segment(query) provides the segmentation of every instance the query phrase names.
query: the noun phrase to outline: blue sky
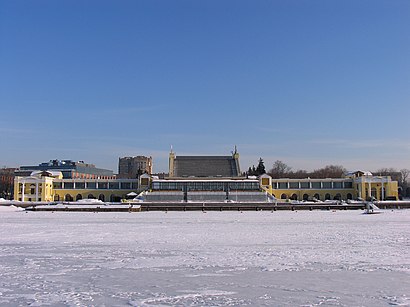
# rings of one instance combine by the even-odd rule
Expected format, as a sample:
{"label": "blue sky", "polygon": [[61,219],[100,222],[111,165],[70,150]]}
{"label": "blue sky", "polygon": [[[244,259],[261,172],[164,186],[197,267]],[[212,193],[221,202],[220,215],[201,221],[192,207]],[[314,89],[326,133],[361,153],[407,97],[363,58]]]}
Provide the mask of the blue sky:
{"label": "blue sky", "polygon": [[0,0],[0,164],[10,166],[35,164],[52,159],[84,160],[105,168],[117,170],[118,157],[130,155],[153,155],[155,171],[167,171],[170,145],[179,155],[198,154],[227,155],[236,144],[241,155],[241,165],[244,170],[262,157],[268,169],[278,159],[297,169],[311,170],[330,164],[342,165],[349,169],[410,168],[410,0],[365,1],[292,0],[274,1],[156,1],[36,1]]}

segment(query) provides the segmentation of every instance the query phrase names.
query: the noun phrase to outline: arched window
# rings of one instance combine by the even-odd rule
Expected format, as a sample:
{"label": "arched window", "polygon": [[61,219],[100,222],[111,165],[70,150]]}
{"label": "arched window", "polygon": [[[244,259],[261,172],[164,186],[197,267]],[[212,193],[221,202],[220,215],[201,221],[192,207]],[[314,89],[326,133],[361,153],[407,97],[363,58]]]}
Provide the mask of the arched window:
{"label": "arched window", "polygon": [[334,196],[334,200],[341,200],[341,195],[342,194],[338,193]]}
{"label": "arched window", "polygon": [[286,194],[284,192],[281,196],[281,199],[287,199],[288,198]]}
{"label": "arched window", "polygon": [[316,200],[320,200],[320,196],[317,192],[315,195],[314,193],[314,197]]}
{"label": "arched window", "polygon": [[113,202],[119,202],[121,201],[121,197],[113,194],[110,196],[110,201]]}
{"label": "arched window", "polygon": [[66,194],[65,197],[65,201],[73,201],[73,197],[69,194]]}
{"label": "arched window", "polygon": [[304,194],[303,196],[303,200],[306,201],[308,201],[309,197],[309,195],[308,194]]}
{"label": "arched window", "polygon": [[347,194],[347,199],[350,200],[354,199],[353,198],[352,194],[350,193]]}
{"label": "arched window", "polygon": [[298,198],[296,193],[294,193],[293,195],[292,193],[291,199],[293,200],[297,200]]}
{"label": "arched window", "polygon": [[94,195],[93,194],[89,194],[88,197],[88,199],[95,199]]}
{"label": "arched window", "polygon": [[331,198],[331,196],[328,192],[325,196],[325,200],[330,200]]}
{"label": "arched window", "polygon": [[98,198],[100,200],[104,202],[105,200],[105,196],[102,194],[100,194]]}
{"label": "arched window", "polygon": [[76,202],[77,201],[82,199],[82,195],[81,194],[77,194],[76,198]]}

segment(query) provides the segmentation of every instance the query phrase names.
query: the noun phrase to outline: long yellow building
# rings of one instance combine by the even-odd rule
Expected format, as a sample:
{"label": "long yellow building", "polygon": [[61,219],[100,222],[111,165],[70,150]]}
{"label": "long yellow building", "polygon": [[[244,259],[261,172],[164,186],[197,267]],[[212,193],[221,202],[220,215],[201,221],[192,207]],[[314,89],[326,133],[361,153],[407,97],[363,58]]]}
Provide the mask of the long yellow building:
{"label": "long yellow building", "polygon": [[14,188],[14,199],[21,201],[39,201],[43,202],[64,201],[77,201],[83,199],[98,199],[102,201],[115,202],[119,202],[127,197],[127,194],[133,192],[137,193],[141,191],[149,188],[149,175],[143,175],[138,179],[63,179],[62,173],[58,171],[35,171],[29,176],[19,176],[15,177]]}
{"label": "long yellow building", "polygon": [[398,200],[398,185],[397,181],[392,181],[390,176],[374,176],[369,172],[359,171],[347,174],[346,178],[307,179],[273,179],[267,174],[260,176],[260,187],[278,199],[305,200],[349,200],[360,199],[367,200],[371,199],[384,200],[388,199],[393,200]]}
{"label": "long yellow building", "polygon": [[[155,190],[166,202],[166,196],[162,192],[173,191],[180,186],[185,189],[186,198],[195,197],[204,201],[214,192],[219,192],[218,199],[230,199],[240,192],[249,193],[250,189],[254,192],[258,191],[265,191],[276,199],[287,200],[350,200],[359,199],[394,200],[398,199],[398,186],[397,181],[392,181],[389,176],[374,176],[368,172],[355,172],[347,175],[346,178],[307,179],[274,179],[266,174],[256,178],[235,177],[231,179],[227,178],[189,178],[170,178],[163,180],[145,174],[136,179],[92,179],[74,178],[64,179],[62,173],[58,171],[33,171],[30,176],[16,176],[14,184],[14,199],[21,201],[40,201],[44,202],[63,201],[77,201],[83,199],[97,199],[107,202],[119,202],[132,192],[137,193],[144,191]],[[252,199],[256,199],[253,194]],[[234,190],[236,194],[232,194]]]}

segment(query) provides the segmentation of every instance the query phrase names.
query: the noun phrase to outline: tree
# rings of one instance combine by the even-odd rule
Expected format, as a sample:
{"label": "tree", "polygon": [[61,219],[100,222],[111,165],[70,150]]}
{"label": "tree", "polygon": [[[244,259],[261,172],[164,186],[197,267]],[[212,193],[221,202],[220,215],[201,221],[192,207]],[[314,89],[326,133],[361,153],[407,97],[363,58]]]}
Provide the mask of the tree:
{"label": "tree", "polygon": [[398,181],[399,185],[402,185],[403,180],[402,177],[403,174],[399,171],[398,171],[394,168],[382,168],[373,173],[374,175],[383,176],[390,176],[392,180],[397,181]]}
{"label": "tree", "polygon": [[256,169],[256,174],[254,175],[258,175],[258,176],[266,173],[266,172],[263,160],[264,159],[260,158],[258,164],[258,165]]}
{"label": "tree", "polygon": [[291,169],[292,168],[280,160],[276,160],[278,161],[275,161],[272,168],[269,172],[269,175],[273,178],[277,179],[280,178],[284,178],[286,174],[290,173]]}
{"label": "tree", "polygon": [[311,178],[341,178],[345,175],[346,171],[346,170],[343,166],[335,165],[328,165],[323,168],[314,170],[310,175]]}
{"label": "tree", "polygon": [[401,179],[402,183],[401,182],[403,194],[404,197],[409,197],[410,195],[410,191],[409,187],[408,178],[410,174],[410,170],[408,169],[401,169],[400,171],[401,175]]}

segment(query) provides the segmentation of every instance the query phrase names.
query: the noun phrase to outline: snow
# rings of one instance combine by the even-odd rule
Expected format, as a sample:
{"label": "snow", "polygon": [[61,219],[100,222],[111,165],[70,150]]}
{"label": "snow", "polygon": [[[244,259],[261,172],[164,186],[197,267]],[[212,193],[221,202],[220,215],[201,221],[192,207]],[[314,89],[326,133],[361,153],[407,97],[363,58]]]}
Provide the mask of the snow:
{"label": "snow", "polygon": [[9,212],[24,211],[24,209],[20,207],[17,207],[13,205],[0,205],[0,213],[5,212]]}
{"label": "snow", "polygon": [[123,306],[325,306],[410,306],[410,210],[384,210],[380,215],[363,215],[361,211],[329,211],[198,212],[82,213],[70,212],[0,212],[0,247],[0,305]]}

